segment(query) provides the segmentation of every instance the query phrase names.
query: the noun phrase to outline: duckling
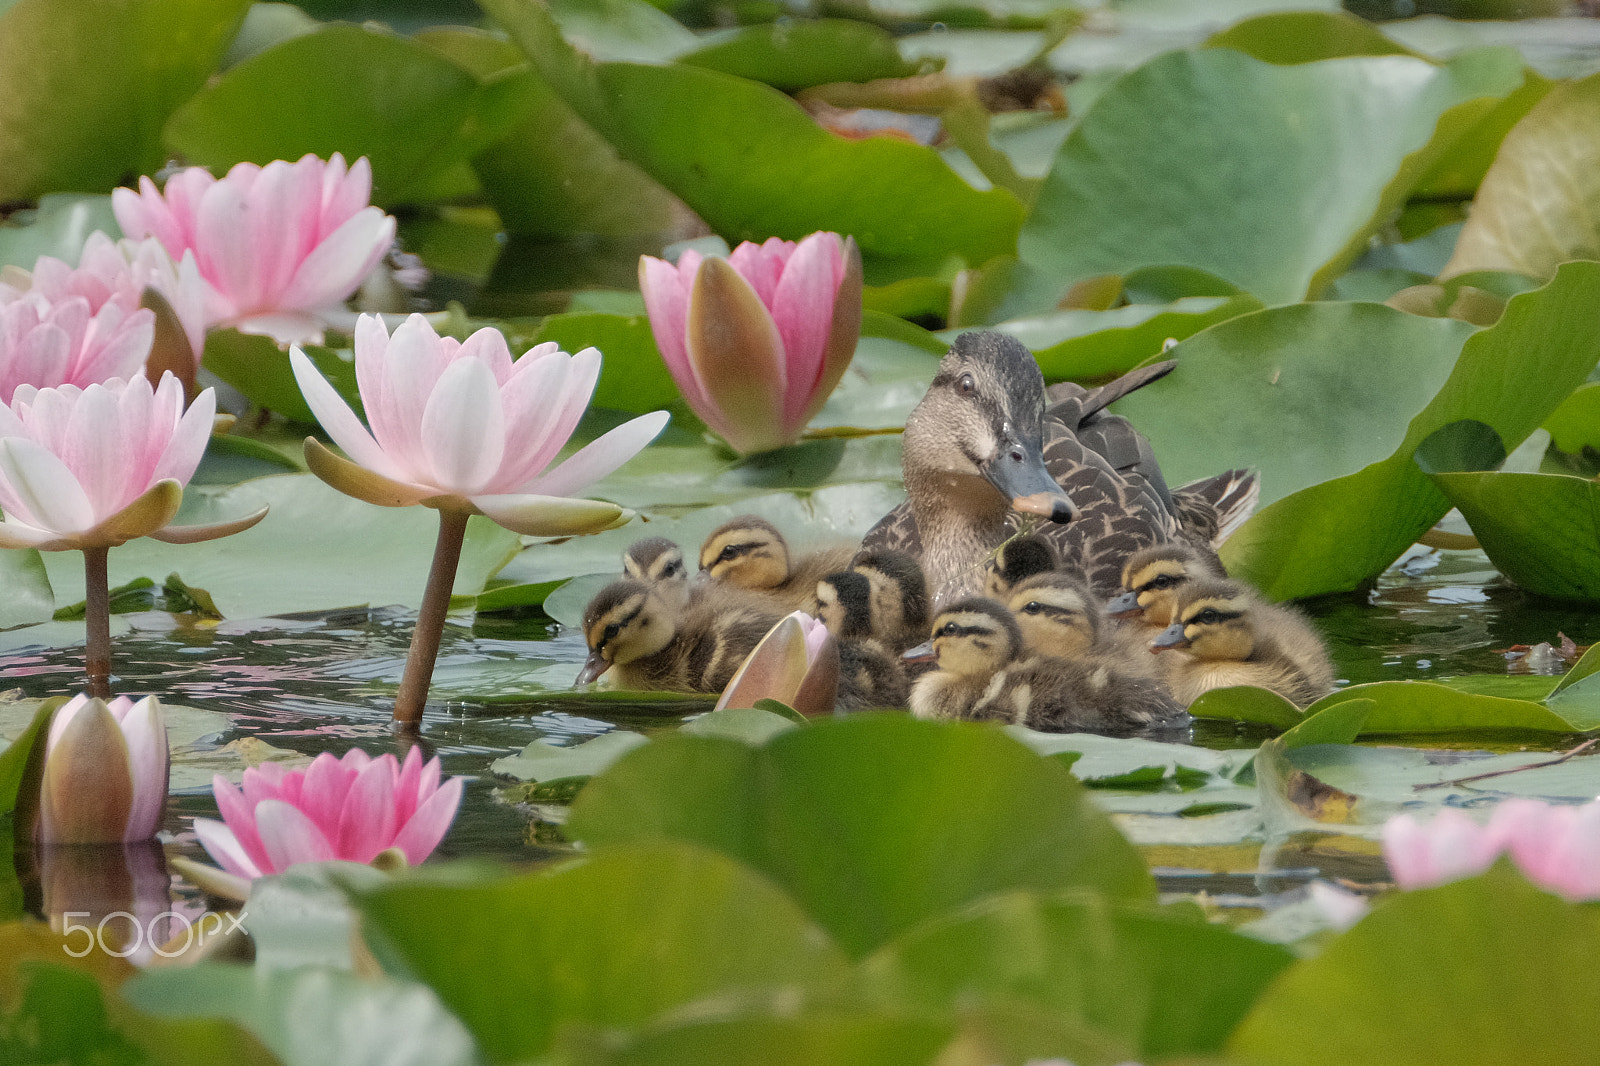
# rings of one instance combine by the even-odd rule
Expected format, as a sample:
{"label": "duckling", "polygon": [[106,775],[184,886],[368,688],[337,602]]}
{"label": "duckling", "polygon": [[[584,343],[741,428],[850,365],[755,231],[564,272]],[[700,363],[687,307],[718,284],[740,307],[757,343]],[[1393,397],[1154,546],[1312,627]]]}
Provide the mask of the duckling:
{"label": "duckling", "polygon": [[740,664],[782,615],[752,603],[748,597],[727,595],[716,589],[699,589],[676,609],[655,588],[637,580],[623,579],[602,588],[585,609],[582,626],[590,654],[575,683],[586,684],[609,672],[619,688],[717,693],[723,690]]}
{"label": "duckling", "polygon": [[808,609],[814,602],[816,583],[822,576],[846,568],[854,552],[846,547],[809,552],[797,557],[792,556],[784,536],[772,523],[751,514],[733,519],[714,530],[703,543],[699,558],[700,571],[712,581],[761,593],[784,612]]}
{"label": "duckling", "polygon": [[821,619],[835,638],[840,657],[839,706],[846,711],[874,707],[903,707],[907,702],[909,689],[905,671],[896,653],[892,653],[874,638],[872,619],[872,586],[866,575],[853,571],[840,571],[818,581],[814,614]]}
{"label": "duckling", "polygon": [[1088,675],[1075,694],[1091,720],[1103,723],[1095,728],[1130,728],[1146,725],[1182,725],[1190,720],[1161,681],[1143,638],[1127,628],[1103,625],[1102,611],[1084,582],[1069,574],[1056,572],[1036,575],[1017,586],[1008,605],[1022,631],[1027,651],[1033,655],[1065,659],[1086,669]]}
{"label": "duckling", "polygon": [[[936,607],[968,596],[983,586],[982,560],[1012,532],[1022,514],[1038,515],[1053,522],[1040,532],[1059,552],[1065,569],[1084,575],[1097,594],[1114,594],[1125,558],[1142,547],[1183,537],[1203,546],[1231,531],[1254,506],[1259,482],[1250,471],[1231,471],[1172,493],[1166,486],[1147,441],[1125,420],[1106,411],[1107,405],[1172,370],[1171,362],[1141,368],[1094,390],[1071,385],[1054,386],[1048,411],[1042,376],[1031,352],[1015,339],[992,331],[958,335],[922,401],[909,417],[903,439],[903,472],[908,499],[870,530],[862,545],[869,550],[892,547],[916,554],[926,568]],[[1198,514],[1215,516],[1204,528],[1193,528]]]}
{"label": "duckling", "polygon": [[1057,570],[1060,564],[1059,555],[1047,539],[1037,534],[1016,535],[1001,544],[985,562],[985,595],[1002,602],[1007,600],[1012,590],[1023,581],[1036,575]]}
{"label": "duckling", "polygon": [[892,652],[903,652],[925,640],[929,625],[927,581],[920,564],[910,553],[890,549],[859,552],[851,564],[851,569],[865,576],[872,585],[872,625],[875,638]]}
{"label": "duckling", "polygon": [[1142,549],[1128,557],[1121,576],[1122,593],[1107,604],[1106,612],[1110,617],[1136,620],[1147,638],[1171,625],[1178,599],[1189,582],[1196,579],[1226,577],[1212,557],[1208,557],[1184,541],[1174,541]]}
{"label": "duckling", "polygon": [[917,717],[996,721],[1019,724],[1041,731],[1125,731],[1155,724],[1182,724],[1189,719],[1169,698],[1163,701],[1159,684],[1151,679],[1116,676],[1107,668],[1046,656],[1025,656],[1022,631],[1008,610],[991,599],[975,598],[959,602],[938,615],[933,625],[933,645],[939,669],[920,678],[912,688],[909,706]]}
{"label": "duckling", "polygon": [[1304,617],[1291,608],[1265,603],[1242,583],[1208,578],[1190,581],[1179,598],[1173,623],[1149,644],[1153,652],[1178,649],[1165,675],[1175,697],[1187,704],[1209,689],[1248,684],[1270,689],[1303,707],[1331,691],[1335,674],[1320,636]]}
{"label": "duckling", "polygon": [[681,547],[665,537],[650,537],[633,542],[623,554],[623,567],[625,576],[651,586],[669,606],[680,607],[686,602],[689,592],[689,577]]}

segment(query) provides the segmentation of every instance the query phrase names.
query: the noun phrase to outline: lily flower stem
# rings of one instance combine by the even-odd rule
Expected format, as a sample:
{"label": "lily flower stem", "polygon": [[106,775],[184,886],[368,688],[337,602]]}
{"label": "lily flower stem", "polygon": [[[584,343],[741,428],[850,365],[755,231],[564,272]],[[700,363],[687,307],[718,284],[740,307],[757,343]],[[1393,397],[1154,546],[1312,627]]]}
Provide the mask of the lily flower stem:
{"label": "lily flower stem", "polygon": [[393,720],[409,731],[414,731],[421,719],[441,639],[469,516],[465,513],[440,510],[440,528],[428,581],[421,604],[393,713]]}
{"label": "lily flower stem", "polygon": [[109,700],[112,695],[110,684],[111,660],[110,627],[109,623],[108,546],[83,548],[85,564],[86,598],[85,604],[86,638],[85,648],[89,696]]}

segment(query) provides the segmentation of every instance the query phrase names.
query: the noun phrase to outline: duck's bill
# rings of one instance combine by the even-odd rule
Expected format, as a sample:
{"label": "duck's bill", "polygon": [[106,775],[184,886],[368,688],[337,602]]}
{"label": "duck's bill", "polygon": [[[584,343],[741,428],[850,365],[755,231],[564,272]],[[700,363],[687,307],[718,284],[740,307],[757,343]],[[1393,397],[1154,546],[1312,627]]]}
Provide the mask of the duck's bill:
{"label": "duck's bill", "polygon": [[902,654],[902,661],[906,663],[929,663],[935,661],[936,657],[933,650],[932,642],[928,641],[909,649]]}
{"label": "duck's bill", "polygon": [[1002,449],[998,456],[982,467],[983,476],[1011,501],[1011,508],[1019,512],[1039,515],[1057,523],[1067,523],[1077,517],[1078,510],[1049,472],[1042,458],[1037,452],[1027,456],[1020,448]]}
{"label": "duck's bill", "polygon": [[1174,623],[1151,641],[1150,646],[1152,653],[1158,653],[1164,650],[1187,647],[1190,642],[1185,635],[1184,626],[1180,623]]}
{"label": "duck's bill", "polygon": [[1111,600],[1106,605],[1105,612],[1107,616],[1116,619],[1130,618],[1141,614],[1143,609],[1138,602],[1137,593],[1131,592],[1125,592]]}
{"label": "duck's bill", "polygon": [[597,652],[591,652],[582,668],[574,681],[574,686],[580,686],[594,682],[608,670],[612,664]]}

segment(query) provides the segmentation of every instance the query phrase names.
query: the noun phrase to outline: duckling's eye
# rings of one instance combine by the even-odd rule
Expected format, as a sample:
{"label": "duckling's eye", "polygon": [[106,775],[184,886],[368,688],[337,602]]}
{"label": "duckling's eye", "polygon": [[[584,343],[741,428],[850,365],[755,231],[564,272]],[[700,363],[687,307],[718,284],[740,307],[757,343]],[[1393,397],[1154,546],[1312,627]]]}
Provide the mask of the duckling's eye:
{"label": "duckling's eye", "polygon": [[954,623],[948,623],[938,630],[938,636],[954,636],[958,631],[958,626]]}
{"label": "duckling's eye", "polygon": [[1161,575],[1153,579],[1150,583],[1149,587],[1157,589],[1167,589],[1172,587],[1177,584],[1177,580],[1174,576],[1168,575]]}
{"label": "duckling's eye", "polygon": [[1192,623],[1209,624],[1214,624],[1222,620],[1221,613],[1214,608],[1207,607],[1191,620]]}
{"label": "duckling's eye", "polygon": [[733,545],[727,545],[721,552],[718,557],[718,562],[725,562],[734,559],[739,553],[737,546]]}
{"label": "duckling's eye", "polygon": [[958,383],[958,390],[963,395],[968,395],[975,391],[975,382],[971,374],[967,373],[962,375]]}
{"label": "duckling's eye", "polygon": [[663,568],[662,576],[668,578],[676,576],[682,569],[682,564],[678,562],[672,562]]}
{"label": "duckling's eye", "polygon": [[603,641],[609,641],[613,639],[619,634],[621,628],[620,624],[615,622],[607,625],[603,633]]}
{"label": "duckling's eye", "polygon": [[1031,601],[1022,607],[1022,613],[1029,614],[1040,614],[1043,610],[1043,605],[1036,601]]}

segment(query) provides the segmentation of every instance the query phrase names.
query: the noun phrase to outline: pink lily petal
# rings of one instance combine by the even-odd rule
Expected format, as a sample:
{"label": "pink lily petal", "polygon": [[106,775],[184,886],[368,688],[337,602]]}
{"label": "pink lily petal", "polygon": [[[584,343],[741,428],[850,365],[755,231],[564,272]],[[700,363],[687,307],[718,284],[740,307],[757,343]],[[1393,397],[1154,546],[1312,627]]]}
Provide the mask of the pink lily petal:
{"label": "pink lily petal", "polygon": [[785,443],[783,428],[783,398],[787,384],[783,343],[771,316],[751,286],[724,260],[712,258],[702,262],[689,303],[687,337],[690,360],[711,404],[725,421],[729,443],[742,452],[765,450]]}
{"label": "pink lily petal", "polygon": [[382,759],[373,761],[358,773],[346,794],[337,820],[338,832],[337,849],[340,856],[359,862],[369,862],[391,844],[398,827],[394,781],[396,773],[393,755],[386,755]]}
{"label": "pink lily petal", "polygon": [[262,876],[266,872],[254,862],[241,846],[234,833],[224,824],[211,819],[195,818],[193,822],[194,831],[200,843],[211,857],[227,872],[251,880]]}
{"label": "pink lily petal", "polygon": [[329,436],[357,464],[389,478],[404,481],[407,477],[372,436],[339,394],[322,376],[299,348],[291,348],[290,355],[292,369],[302,394],[318,421]]}
{"label": "pink lily petal", "polygon": [[0,508],[28,524],[60,532],[80,532],[91,528],[97,523],[92,504],[73,473],[59,457],[31,439],[20,437],[0,438]]}
{"label": "pink lily petal", "polygon": [[429,398],[422,417],[421,435],[428,462],[431,483],[447,493],[469,495],[486,490],[503,463],[506,443],[506,428],[499,395],[499,387],[488,364],[478,359],[457,359],[443,373]]}
{"label": "pink lily petal", "polygon": [[264,313],[237,317],[229,316],[225,321],[241,333],[271,337],[281,345],[321,344],[325,336],[324,324],[321,318],[309,312],[272,311]]}
{"label": "pink lily petal", "polygon": [[530,492],[556,496],[572,495],[613,472],[645,447],[663,431],[670,417],[669,412],[659,411],[637,417],[609,431],[583,448],[546,474],[535,479],[525,489]]}
{"label": "pink lily petal", "polygon": [[272,872],[280,872],[297,863],[325,861],[338,857],[335,848],[318,826],[300,809],[283,800],[266,800],[256,806],[255,813],[256,826],[267,854]]}
{"label": "pink lily petal", "polygon": [[363,282],[393,244],[397,220],[375,207],[368,207],[349,218],[306,255],[278,300],[284,306],[316,308],[339,304]]}
{"label": "pink lily petal", "polygon": [[133,800],[122,842],[144,841],[154,836],[165,810],[169,781],[170,752],[164,718],[160,703],[155,697],[149,696],[134,704],[119,721],[126,740],[133,783]]}
{"label": "pink lily petal", "polygon": [[780,335],[787,360],[787,387],[784,403],[785,430],[796,433],[803,425],[802,418],[822,373],[824,352],[832,324],[834,304],[843,272],[843,255],[839,238],[834,233],[816,233],[802,241],[789,260],[769,304]]}
{"label": "pink lily petal", "polygon": [[444,836],[454,819],[462,798],[462,778],[453,777],[447,781],[421,805],[396,835],[391,846],[398,848],[405,854],[409,864],[418,865],[432,853]]}
{"label": "pink lily petal", "polygon": [[640,285],[654,339],[669,371],[686,401],[698,413],[712,408],[709,399],[689,360],[686,338],[689,289],[684,287],[678,269],[668,262],[649,256],[641,256],[639,272]]}
{"label": "pink lily petal", "polygon": [[213,778],[213,794],[221,814],[238,846],[248,858],[251,867],[264,870],[270,868],[270,862],[256,827],[254,810],[262,800],[275,797],[275,790],[263,795],[264,788],[270,787],[258,768],[246,769],[243,790],[234,786],[219,774]]}

